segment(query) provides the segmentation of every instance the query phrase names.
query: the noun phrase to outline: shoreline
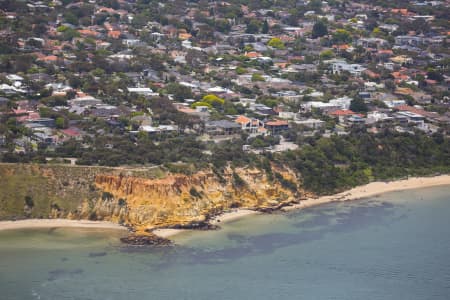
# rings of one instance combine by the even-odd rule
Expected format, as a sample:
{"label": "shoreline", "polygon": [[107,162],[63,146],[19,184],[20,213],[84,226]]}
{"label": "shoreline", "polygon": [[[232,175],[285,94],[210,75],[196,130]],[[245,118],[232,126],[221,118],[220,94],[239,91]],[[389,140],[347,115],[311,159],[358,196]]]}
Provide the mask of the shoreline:
{"label": "shoreline", "polygon": [[[222,223],[226,223],[238,219],[242,218],[249,215],[259,214],[260,212],[254,210],[244,209],[235,209],[230,211],[226,211],[216,216],[208,222],[212,225],[218,225]],[[169,238],[182,233],[195,230],[196,229],[178,229],[162,228],[152,230],[152,233],[160,237],[165,238]]]}
{"label": "shoreline", "polygon": [[[439,175],[431,177],[411,177],[407,179],[395,180],[387,182],[376,181],[365,185],[359,186],[353,188],[336,194],[301,200],[299,204],[295,204],[281,208],[280,211],[284,212],[303,209],[307,208],[335,202],[352,201],[376,196],[382,194],[392,192],[431,187],[446,185],[450,185],[450,175]],[[216,225],[238,219],[249,215],[260,214],[258,211],[244,208],[242,209],[236,209],[232,211],[225,212],[213,218],[209,223]],[[190,230],[188,229],[157,229],[152,232],[160,237],[169,238]]]}
{"label": "shoreline", "polygon": [[287,206],[280,209],[283,211],[288,211],[307,208],[329,203],[335,202],[352,201],[376,196],[385,193],[401,191],[446,185],[450,185],[450,175],[437,175],[439,176],[427,177],[412,177],[405,179],[397,180],[386,182],[375,181],[365,185],[355,187],[351,189],[332,195],[322,196],[315,198],[309,198],[291,206]]}
{"label": "shoreline", "polygon": [[106,229],[127,230],[127,228],[123,226],[116,223],[104,221],[77,220],[64,219],[23,219],[25,220],[9,221],[0,221],[0,231],[6,230],[25,229],[52,228],[56,227],[61,228],[89,228]]}
{"label": "shoreline", "polygon": [[[432,177],[412,177],[407,179],[385,182],[372,182],[368,184],[356,187],[346,191],[335,194],[302,200],[299,204],[295,204],[281,208],[280,211],[285,211],[299,210],[324,204],[335,202],[339,202],[357,200],[376,196],[384,193],[446,185],[450,185],[450,175],[440,175]],[[83,228],[91,228],[110,229],[129,230],[120,224],[104,221],[77,220],[61,219],[24,219],[26,220],[8,221],[0,221],[0,231],[5,230],[43,228],[62,227]],[[251,215],[260,214],[260,212],[246,208],[234,209],[223,213],[211,219],[209,224],[218,225],[221,223],[225,223]],[[192,229],[167,229],[161,228],[151,231],[156,235],[163,238],[169,238],[173,236],[188,231]]]}

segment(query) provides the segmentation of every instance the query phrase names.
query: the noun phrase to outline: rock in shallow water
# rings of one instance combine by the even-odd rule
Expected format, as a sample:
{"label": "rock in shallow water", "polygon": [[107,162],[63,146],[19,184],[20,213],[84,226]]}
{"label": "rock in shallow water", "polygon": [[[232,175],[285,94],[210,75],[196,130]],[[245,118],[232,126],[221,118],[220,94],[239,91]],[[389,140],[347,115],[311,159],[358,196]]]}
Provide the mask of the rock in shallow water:
{"label": "rock in shallow water", "polygon": [[122,237],[120,240],[124,243],[129,245],[140,246],[169,246],[173,244],[170,240],[157,236],[153,234],[149,234],[147,235],[130,235],[126,237]]}

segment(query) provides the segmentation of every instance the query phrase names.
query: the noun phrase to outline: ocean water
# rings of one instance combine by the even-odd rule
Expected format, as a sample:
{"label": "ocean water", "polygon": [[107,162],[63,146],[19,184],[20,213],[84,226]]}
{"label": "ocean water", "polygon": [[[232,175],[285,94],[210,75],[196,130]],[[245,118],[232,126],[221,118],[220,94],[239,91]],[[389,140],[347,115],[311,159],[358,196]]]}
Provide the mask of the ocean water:
{"label": "ocean water", "polygon": [[450,186],[445,186],[384,194],[378,197],[353,202],[329,204],[296,212],[249,216],[223,225],[223,230],[211,232],[189,232],[175,237],[177,246],[168,249],[128,248],[117,242],[122,232],[111,230],[61,228],[5,231],[0,232],[0,300],[30,299],[128,299],[359,299],[439,299],[450,300]]}

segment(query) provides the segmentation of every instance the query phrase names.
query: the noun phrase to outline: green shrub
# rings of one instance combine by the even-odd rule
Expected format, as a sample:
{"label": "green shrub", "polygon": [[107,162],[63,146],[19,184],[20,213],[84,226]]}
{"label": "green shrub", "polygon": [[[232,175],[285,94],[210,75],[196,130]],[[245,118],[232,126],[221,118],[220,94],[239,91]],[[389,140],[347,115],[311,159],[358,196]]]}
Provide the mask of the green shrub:
{"label": "green shrub", "polygon": [[33,208],[34,206],[34,200],[33,202],[32,196],[28,195],[26,197],[25,195],[24,201],[25,199],[25,203],[28,207]]}
{"label": "green shrub", "polygon": [[234,187],[239,188],[245,187],[246,185],[245,179],[244,181],[236,172],[233,172],[233,183]]}
{"label": "green shrub", "polygon": [[276,172],[275,171],[275,176],[276,178],[284,188],[286,188],[294,192],[297,191],[297,184],[294,182],[283,177],[280,173]]}
{"label": "green shrub", "polygon": [[194,197],[195,198],[200,198],[202,197],[201,193],[198,192],[195,187],[191,187],[190,192],[189,190],[190,195]]}

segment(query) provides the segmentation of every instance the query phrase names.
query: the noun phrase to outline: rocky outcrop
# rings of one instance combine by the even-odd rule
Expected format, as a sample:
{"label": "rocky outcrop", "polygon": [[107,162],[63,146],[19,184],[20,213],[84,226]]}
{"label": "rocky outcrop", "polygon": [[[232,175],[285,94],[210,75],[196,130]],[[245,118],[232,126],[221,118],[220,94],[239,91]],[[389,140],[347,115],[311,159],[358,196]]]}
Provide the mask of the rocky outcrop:
{"label": "rocky outcrop", "polygon": [[[219,175],[211,171],[199,172],[193,175],[169,174],[141,169],[137,171],[118,168],[82,167],[35,165],[22,165],[0,164],[0,174],[2,178],[0,185],[0,219],[27,218],[52,218],[57,217],[76,219],[107,220],[126,225],[135,231],[143,233],[155,228],[195,228],[212,229],[207,221],[210,217],[229,209],[239,207],[264,211],[270,211],[298,201],[303,192],[295,188],[298,180],[294,174],[287,169],[276,169],[278,179],[268,175],[262,170],[248,168],[228,169]],[[279,180],[281,174],[283,180]]]}
{"label": "rocky outcrop", "polygon": [[[168,227],[173,228],[192,227],[192,224],[201,224],[212,215],[234,207],[243,207],[253,209],[271,209],[296,201],[300,193],[282,187],[280,183],[268,180],[264,172],[256,169],[237,169],[235,170],[227,170],[220,178],[211,172],[200,172],[192,176],[180,175],[170,175],[162,179],[147,179],[132,177],[108,175],[98,175],[95,181],[97,188],[113,198],[106,201],[101,201],[96,204],[95,210],[100,217],[110,216],[120,220],[124,223],[140,230],[155,227]],[[286,172],[285,176],[295,181],[294,176]],[[239,184],[235,181],[239,177]],[[119,201],[123,206],[119,207]]]}

